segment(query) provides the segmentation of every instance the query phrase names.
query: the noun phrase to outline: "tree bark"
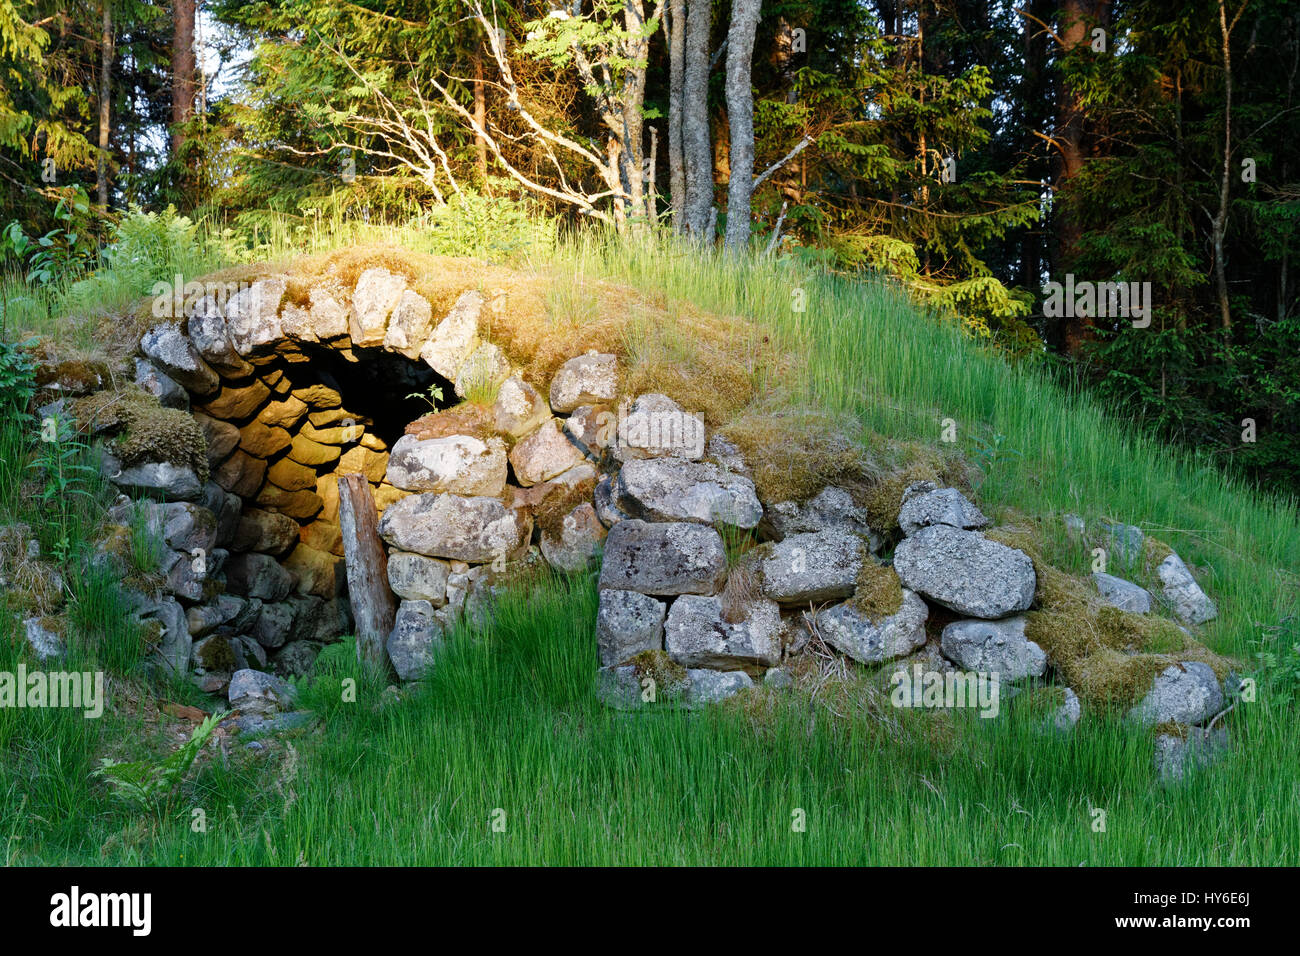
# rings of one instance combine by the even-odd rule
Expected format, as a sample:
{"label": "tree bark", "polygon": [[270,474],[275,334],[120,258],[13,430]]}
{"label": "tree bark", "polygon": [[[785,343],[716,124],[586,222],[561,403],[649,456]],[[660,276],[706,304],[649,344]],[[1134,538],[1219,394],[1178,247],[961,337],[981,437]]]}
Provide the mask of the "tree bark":
{"label": "tree bark", "polygon": [[1220,325],[1226,330],[1232,327],[1226,275],[1225,245],[1229,207],[1230,170],[1232,147],[1232,82],[1230,41],[1232,29],[1237,22],[1236,18],[1229,24],[1224,0],[1219,0],[1218,5],[1225,88],[1223,158],[1217,210],[1212,222],[1212,242],[1216,295],[1220,311]]}
{"label": "tree bark", "polygon": [[343,539],[349,597],[355,620],[358,660],[384,666],[386,659],[385,645],[395,623],[396,601],[388,583],[386,556],[377,531],[377,512],[370,487],[362,474],[347,474],[338,477],[339,503],[339,518]]}
{"label": "tree bark", "polygon": [[674,228],[678,232],[685,232],[686,186],[683,152],[683,103],[686,14],[686,0],[669,0],[668,42],[670,67],[668,133],[670,203]]}
{"label": "tree bark", "polygon": [[711,0],[688,0],[686,25],[682,112],[682,134],[685,169],[685,220],[688,233],[698,241],[705,241],[713,200],[712,153],[710,139],[708,109],[709,40],[711,24]]}
{"label": "tree bark", "polygon": [[754,163],[753,93],[751,81],[751,63],[756,30],[761,8],[761,0],[733,0],[727,52],[726,98],[730,133],[730,169],[725,247],[728,252],[738,256],[746,250],[749,242]]}
{"label": "tree bark", "polygon": [[[1082,94],[1067,82],[1062,82],[1056,134],[1058,165],[1055,190],[1059,194],[1069,189],[1070,183],[1080,171],[1084,162],[1086,117],[1082,102]],[[1060,33],[1063,56],[1091,41],[1090,31],[1095,26],[1109,26],[1110,0],[1065,0],[1061,9]],[[1059,248],[1058,263],[1070,268],[1076,255],[1082,230],[1075,216],[1070,213],[1068,200],[1054,216],[1058,226]],[[1061,319],[1059,347],[1068,354],[1077,356],[1090,335],[1093,318],[1074,316]]]}
{"label": "tree bark", "polygon": [[193,116],[195,97],[195,77],[196,67],[194,50],[195,0],[173,0],[173,41],[171,55],[172,85],[171,124],[172,159],[178,159],[184,146],[185,136],[182,128]]}
{"label": "tree bark", "polygon": [[[474,71],[473,94],[473,115],[478,128],[486,128],[485,86],[483,80],[483,65],[481,51],[476,50],[473,61]],[[481,182],[486,183],[488,168],[488,146],[483,136],[475,133],[476,165]]]}
{"label": "tree bark", "polygon": [[109,0],[102,0],[102,24],[100,46],[99,119],[98,145],[100,152],[96,168],[97,197],[100,206],[107,209],[109,198],[108,165],[107,153],[110,139],[111,123],[111,105],[112,87],[111,78],[114,60],[114,37],[111,6]]}

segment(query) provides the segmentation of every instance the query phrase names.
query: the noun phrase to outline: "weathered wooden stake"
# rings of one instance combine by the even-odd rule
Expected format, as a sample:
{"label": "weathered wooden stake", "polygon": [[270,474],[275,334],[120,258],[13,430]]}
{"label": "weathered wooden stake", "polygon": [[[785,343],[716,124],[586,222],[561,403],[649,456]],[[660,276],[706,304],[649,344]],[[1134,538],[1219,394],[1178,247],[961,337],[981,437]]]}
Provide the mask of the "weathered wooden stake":
{"label": "weathered wooden stake", "polygon": [[386,667],[385,643],[395,623],[396,601],[388,583],[385,552],[377,530],[377,512],[370,486],[362,474],[346,474],[338,477],[339,517],[343,540],[350,602],[355,620],[358,660]]}

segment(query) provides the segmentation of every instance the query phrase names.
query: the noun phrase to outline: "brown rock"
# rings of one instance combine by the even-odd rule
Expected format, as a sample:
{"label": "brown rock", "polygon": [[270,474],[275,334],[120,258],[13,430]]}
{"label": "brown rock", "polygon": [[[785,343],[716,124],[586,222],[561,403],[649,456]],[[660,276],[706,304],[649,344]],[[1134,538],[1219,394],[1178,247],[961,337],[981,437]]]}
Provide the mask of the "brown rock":
{"label": "brown rock", "polygon": [[291,445],[291,437],[288,431],[282,428],[269,426],[259,420],[254,420],[240,428],[239,447],[248,454],[267,459]]}
{"label": "brown rock", "polygon": [[339,458],[341,453],[339,446],[325,445],[314,441],[299,434],[294,437],[287,456],[300,464],[309,465],[321,465],[329,463]]}
{"label": "brown rock", "polygon": [[268,403],[258,415],[258,419],[269,425],[288,429],[292,429],[303,417],[307,411],[306,404],[291,395],[285,398]]}
{"label": "brown rock", "polygon": [[266,478],[287,491],[295,491],[307,489],[315,489],[318,479],[317,473],[314,469],[300,464],[285,456],[272,464],[268,470]]}
{"label": "brown rock", "polygon": [[312,491],[305,490],[289,491],[268,482],[263,485],[256,499],[257,503],[267,508],[273,508],[281,513],[302,521],[313,517],[323,509],[323,500]]}
{"label": "brown rock", "polygon": [[243,419],[251,416],[265,403],[270,394],[269,388],[260,381],[255,381],[248,385],[241,387],[224,386],[214,399],[201,407],[201,411],[215,418],[222,419]]}
{"label": "brown rock", "polygon": [[265,460],[253,457],[237,449],[213,472],[212,479],[226,491],[246,498],[254,496],[262,484],[267,466]]}

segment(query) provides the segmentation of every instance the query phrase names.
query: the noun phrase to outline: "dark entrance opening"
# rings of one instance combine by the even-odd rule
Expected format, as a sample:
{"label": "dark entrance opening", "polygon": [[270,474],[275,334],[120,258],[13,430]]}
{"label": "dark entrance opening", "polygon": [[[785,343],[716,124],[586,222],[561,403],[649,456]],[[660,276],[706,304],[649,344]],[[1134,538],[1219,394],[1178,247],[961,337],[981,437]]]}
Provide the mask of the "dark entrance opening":
{"label": "dark entrance opening", "polygon": [[[309,376],[341,393],[344,409],[371,422],[366,428],[390,447],[404,434],[406,425],[423,415],[454,404],[456,400],[452,383],[439,375],[421,361],[377,348],[353,350],[356,361],[350,361],[337,350],[322,347],[309,350],[310,362],[287,370],[296,387]],[[431,387],[440,390],[440,394],[430,394]]]}

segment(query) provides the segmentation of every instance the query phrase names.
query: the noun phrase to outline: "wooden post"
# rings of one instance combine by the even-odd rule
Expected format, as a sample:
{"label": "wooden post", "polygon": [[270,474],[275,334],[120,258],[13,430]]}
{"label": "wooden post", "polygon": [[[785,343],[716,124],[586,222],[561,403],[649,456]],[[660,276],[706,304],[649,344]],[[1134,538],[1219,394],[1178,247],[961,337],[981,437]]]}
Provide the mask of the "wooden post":
{"label": "wooden post", "polygon": [[377,512],[370,486],[362,474],[346,474],[338,477],[339,515],[344,547],[349,597],[355,620],[358,660],[371,662],[387,668],[385,645],[395,623],[396,601],[388,583],[385,552],[377,530]]}

